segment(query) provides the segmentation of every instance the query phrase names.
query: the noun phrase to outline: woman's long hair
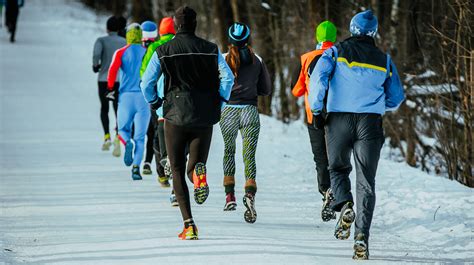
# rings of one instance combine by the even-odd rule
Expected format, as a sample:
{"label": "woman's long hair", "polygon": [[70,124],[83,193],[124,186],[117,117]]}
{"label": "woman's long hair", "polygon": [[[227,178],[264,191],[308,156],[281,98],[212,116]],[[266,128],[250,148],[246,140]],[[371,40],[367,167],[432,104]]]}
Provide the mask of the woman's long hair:
{"label": "woman's long hair", "polygon": [[[235,77],[239,76],[238,75],[238,71],[240,67],[240,58],[239,47],[233,45],[229,45],[228,47],[229,51],[225,59],[227,63],[231,69]],[[252,47],[249,45],[245,46],[248,48],[250,55],[252,59],[252,63],[253,63],[254,57],[254,53]]]}

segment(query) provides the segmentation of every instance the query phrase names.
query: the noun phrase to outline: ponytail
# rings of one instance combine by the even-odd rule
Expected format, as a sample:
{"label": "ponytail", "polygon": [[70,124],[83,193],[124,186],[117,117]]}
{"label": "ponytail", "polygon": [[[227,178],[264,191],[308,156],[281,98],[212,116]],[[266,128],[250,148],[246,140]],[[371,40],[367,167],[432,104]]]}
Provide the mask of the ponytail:
{"label": "ponytail", "polygon": [[[239,49],[239,47],[232,45],[228,45],[229,51],[225,59],[227,63],[231,69],[235,77],[237,77],[238,73],[241,63]],[[250,55],[252,59],[252,63],[254,63],[254,53],[252,47],[249,45],[245,46],[248,48]]]}

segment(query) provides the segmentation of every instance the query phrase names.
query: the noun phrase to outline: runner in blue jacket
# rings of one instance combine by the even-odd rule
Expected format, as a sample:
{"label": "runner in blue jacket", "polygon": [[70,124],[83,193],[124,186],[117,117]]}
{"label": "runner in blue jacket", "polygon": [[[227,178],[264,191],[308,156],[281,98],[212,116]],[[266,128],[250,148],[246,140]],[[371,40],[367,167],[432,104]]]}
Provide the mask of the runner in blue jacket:
{"label": "runner in blue jacket", "polygon": [[[315,68],[311,74],[310,85],[310,97],[311,109],[314,114],[313,123],[317,129],[322,129],[326,123],[326,137],[331,185],[335,201],[331,204],[334,210],[341,213],[335,231],[336,239],[347,239],[350,235],[351,224],[355,221],[355,232],[354,259],[368,259],[369,255],[368,247],[369,231],[375,205],[375,177],[381,148],[384,141],[384,135],[382,125],[382,116],[386,111],[397,109],[404,99],[404,91],[395,65],[388,55],[384,53],[375,46],[375,38],[377,31],[377,19],[370,10],[357,14],[352,20],[350,26],[351,37],[327,50],[318,61]],[[352,210],[353,202],[349,175],[352,169],[350,158],[353,152],[356,169],[357,214]],[[325,106],[329,114],[325,122],[321,114]]]}
{"label": "runner in blue jacket", "polygon": [[[139,167],[143,157],[145,137],[150,119],[150,113],[149,106],[143,97],[140,87],[140,75],[139,73],[143,57],[146,50],[141,44],[142,32],[139,24],[135,23],[128,26],[126,35],[127,45],[115,52],[108,74],[108,87],[111,92],[109,96],[113,97],[114,92],[113,90],[116,77],[119,70],[121,71],[121,76],[119,92],[118,117],[118,124],[119,138],[125,146],[124,161],[125,165],[129,166],[133,164],[132,175],[132,180],[142,180]],[[133,140],[131,135],[132,127],[132,123],[134,126],[134,131]]]}

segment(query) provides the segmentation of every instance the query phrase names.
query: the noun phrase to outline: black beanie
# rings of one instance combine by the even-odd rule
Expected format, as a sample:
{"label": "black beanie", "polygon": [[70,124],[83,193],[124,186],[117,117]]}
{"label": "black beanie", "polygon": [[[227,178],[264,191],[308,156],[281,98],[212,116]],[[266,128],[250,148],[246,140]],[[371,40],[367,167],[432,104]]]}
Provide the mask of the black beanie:
{"label": "black beanie", "polygon": [[250,36],[250,30],[248,26],[242,23],[236,22],[230,27],[229,26],[228,32],[229,42],[235,46],[239,47],[243,47],[244,45],[248,43]]}
{"label": "black beanie", "polygon": [[191,8],[187,6],[182,6],[175,11],[174,20],[177,29],[182,29],[194,31],[196,27],[196,12]]}
{"label": "black beanie", "polygon": [[116,17],[113,16],[109,18],[106,23],[107,30],[111,32],[117,32],[118,30],[118,22]]}
{"label": "black beanie", "polygon": [[118,16],[117,18],[116,16],[117,22],[117,26],[118,30],[121,30],[126,28],[127,24],[127,20],[126,18],[122,16]]}

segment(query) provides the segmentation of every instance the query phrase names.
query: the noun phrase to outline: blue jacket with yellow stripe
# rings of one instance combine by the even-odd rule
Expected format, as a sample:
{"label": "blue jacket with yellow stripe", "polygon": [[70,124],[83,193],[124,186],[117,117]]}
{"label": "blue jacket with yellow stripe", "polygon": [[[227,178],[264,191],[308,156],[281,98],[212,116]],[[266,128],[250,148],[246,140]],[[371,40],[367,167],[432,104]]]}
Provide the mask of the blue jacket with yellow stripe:
{"label": "blue jacket with yellow stripe", "polygon": [[312,111],[316,113],[323,111],[325,99],[327,112],[372,113],[383,114],[388,111],[397,109],[404,99],[404,91],[396,68],[389,56],[378,49],[373,38],[366,36],[351,37],[330,49],[326,50],[311,73],[309,99]]}

